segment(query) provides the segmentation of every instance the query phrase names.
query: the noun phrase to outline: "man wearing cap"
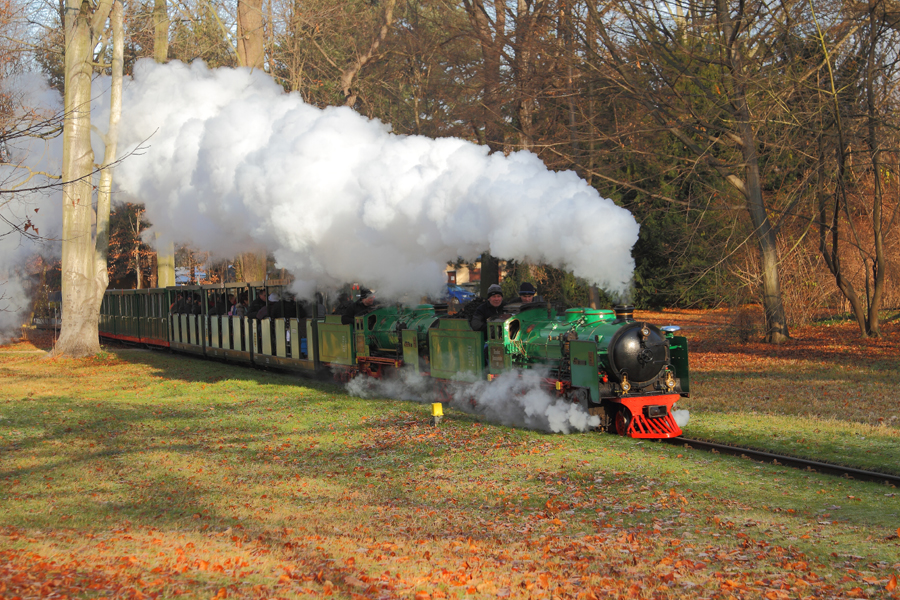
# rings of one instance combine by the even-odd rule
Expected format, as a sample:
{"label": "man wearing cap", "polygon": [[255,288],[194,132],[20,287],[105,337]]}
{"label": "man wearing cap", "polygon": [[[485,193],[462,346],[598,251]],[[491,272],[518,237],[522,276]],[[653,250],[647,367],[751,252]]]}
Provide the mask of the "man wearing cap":
{"label": "man wearing cap", "polygon": [[530,303],[534,300],[536,293],[536,289],[533,284],[527,282],[523,282],[520,287],[518,292],[519,296],[519,301],[523,303]]}
{"label": "man wearing cap", "polygon": [[469,322],[470,326],[473,331],[480,331],[487,334],[487,320],[493,318],[500,316],[503,312],[503,299],[501,287],[497,284],[492,284],[488,289],[488,297],[487,301],[477,308],[474,313]]}

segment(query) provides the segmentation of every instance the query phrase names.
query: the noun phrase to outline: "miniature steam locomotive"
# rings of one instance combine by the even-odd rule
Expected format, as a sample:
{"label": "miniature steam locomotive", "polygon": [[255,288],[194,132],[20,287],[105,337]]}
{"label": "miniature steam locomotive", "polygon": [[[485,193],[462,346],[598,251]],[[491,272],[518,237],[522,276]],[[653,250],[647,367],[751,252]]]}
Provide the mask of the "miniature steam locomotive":
{"label": "miniature steam locomotive", "polygon": [[[362,376],[381,378],[405,368],[430,379],[438,392],[464,384],[493,379],[512,370],[539,369],[544,387],[552,394],[583,406],[590,414],[599,416],[603,427],[611,432],[638,438],[668,438],[682,434],[673,414],[675,401],[691,392],[687,340],[677,334],[678,327],[660,327],[633,319],[633,306],[618,306],[613,310],[578,308],[559,310],[545,303],[515,303],[506,305],[506,313],[488,322],[487,335],[470,329],[468,322],[425,304],[413,308],[396,305],[376,307],[345,324],[341,317],[257,319],[214,314],[212,310],[226,294],[246,291],[265,298],[280,282],[261,284],[223,284],[143,290],[108,290],[101,307],[100,336],[163,347],[217,359],[317,374],[329,373],[340,381]],[[201,295],[201,314],[169,314],[169,308],[178,292]]]}

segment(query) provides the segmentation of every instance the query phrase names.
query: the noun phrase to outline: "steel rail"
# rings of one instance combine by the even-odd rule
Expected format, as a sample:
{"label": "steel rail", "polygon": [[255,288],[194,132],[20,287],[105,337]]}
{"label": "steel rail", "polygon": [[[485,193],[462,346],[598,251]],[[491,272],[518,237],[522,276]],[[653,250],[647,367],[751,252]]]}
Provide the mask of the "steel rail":
{"label": "steel rail", "polygon": [[665,443],[714,452],[745,457],[757,461],[787,466],[860,480],[876,482],[894,486],[900,486],[900,476],[876,472],[789,456],[780,455],[763,451],[680,437],[659,440]]}

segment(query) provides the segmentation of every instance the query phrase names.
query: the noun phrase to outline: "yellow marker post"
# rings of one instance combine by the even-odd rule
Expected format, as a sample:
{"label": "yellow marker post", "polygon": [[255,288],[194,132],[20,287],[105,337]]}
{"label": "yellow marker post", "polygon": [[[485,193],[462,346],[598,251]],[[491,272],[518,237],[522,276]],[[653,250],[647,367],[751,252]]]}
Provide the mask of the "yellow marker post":
{"label": "yellow marker post", "polygon": [[443,407],[442,403],[438,402],[439,403],[432,403],[432,415],[431,423],[434,427],[439,424],[442,418],[443,414]]}

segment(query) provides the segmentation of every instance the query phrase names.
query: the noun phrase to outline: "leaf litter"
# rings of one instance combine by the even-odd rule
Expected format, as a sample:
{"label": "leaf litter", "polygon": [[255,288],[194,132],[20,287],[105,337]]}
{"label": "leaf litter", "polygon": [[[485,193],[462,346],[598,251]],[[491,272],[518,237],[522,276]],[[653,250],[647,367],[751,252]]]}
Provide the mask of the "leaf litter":
{"label": "leaf litter", "polygon": [[[449,415],[439,428],[429,427],[427,411],[408,404],[349,399],[336,386],[296,381],[287,377],[155,354],[147,356],[124,350],[96,360],[43,362],[38,358],[0,357],[7,399],[0,402],[2,465],[0,469],[0,597],[5,598],[449,598],[897,598],[898,532],[847,520],[846,511],[879,497],[883,511],[900,512],[892,489],[848,482],[833,490],[826,479],[751,471],[752,467],[731,466],[747,486],[719,490],[701,483],[707,471],[723,469],[718,460],[604,435],[560,437],[481,424],[468,415]],[[771,500],[799,483],[822,486],[825,513]],[[871,545],[872,553],[842,551]],[[706,359],[698,351],[698,373]]]}

